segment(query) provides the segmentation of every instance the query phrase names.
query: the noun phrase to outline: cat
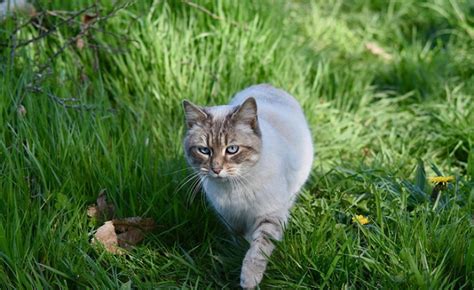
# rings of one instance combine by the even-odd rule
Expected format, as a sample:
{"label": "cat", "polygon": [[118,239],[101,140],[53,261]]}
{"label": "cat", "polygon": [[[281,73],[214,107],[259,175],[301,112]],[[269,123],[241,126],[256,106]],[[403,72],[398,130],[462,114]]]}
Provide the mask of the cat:
{"label": "cat", "polygon": [[200,107],[188,101],[183,101],[187,131],[184,140],[185,155],[188,163],[198,174],[208,200],[225,224],[233,231],[244,236],[250,245],[242,264],[240,283],[242,288],[254,288],[260,283],[268,262],[268,258],[275,247],[273,241],[282,240],[284,227],[288,219],[290,210],[298,193],[310,174],[313,158],[313,146],[310,131],[299,103],[287,92],[266,84],[261,84],[249,87],[236,94],[228,105],[208,107]]}

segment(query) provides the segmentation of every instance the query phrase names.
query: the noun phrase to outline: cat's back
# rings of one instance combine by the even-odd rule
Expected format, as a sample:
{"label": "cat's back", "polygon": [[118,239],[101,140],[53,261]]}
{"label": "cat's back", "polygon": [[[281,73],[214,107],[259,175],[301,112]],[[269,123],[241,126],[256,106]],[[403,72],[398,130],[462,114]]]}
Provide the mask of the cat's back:
{"label": "cat's back", "polygon": [[245,89],[235,95],[230,104],[235,105],[241,104],[244,100],[250,97],[256,98],[257,106],[257,113],[264,141],[264,146],[270,144],[271,149],[270,156],[286,156],[286,163],[285,167],[289,170],[288,174],[294,181],[291,191],[297,191],[304,182],[309,174],[313,158],[313,148],[311,134],[303,112],[297,100],[288,93],[282,90],[267,84],[258,84]]}
{"label": "cat's back", "polygon": [[246,99],[250,97],[254,97],[256,99],[259,109],[265,109],[270,108],[276,109],[276,108],[292,110],[296,111],[302,114],[300,106],[298,102],[289,94],[283,90],[276,88],[269,84],[258,84],[249,87],[237,93],[232,100],[230,104],[233,105],[237,105],[241,103]]}
{"label": "cat's back", "polygon": [[297,141],[295,140],[310,142],[309,140],[300,140],[303,139],[309,139],[310,136],[308,127],[302,110],[296,99],[286,92],[280,89],[274,87],[268,84],[261,84],[251,86],[236,94],[230,104],[235,105],[241,104],[247,98],[252,97],[256,99],[259,120],[267,123],[281,135],[281,137],[291,141]]}

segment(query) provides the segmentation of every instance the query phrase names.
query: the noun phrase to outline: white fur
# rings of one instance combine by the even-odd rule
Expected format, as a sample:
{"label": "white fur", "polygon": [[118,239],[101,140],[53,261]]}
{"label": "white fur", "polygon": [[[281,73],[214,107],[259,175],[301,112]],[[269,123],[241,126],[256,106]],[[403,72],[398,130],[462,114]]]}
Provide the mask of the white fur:
{"label": "white fur", "polygon": [[[263,141],[260,159],[255,166],[245,173],[246,187],[233,187],[226,180],[208,179],[204,180],[203,185],[208,198],[212,205],[231,227],[239,228],[243,226],[246,230],[246,238],[250,240],[254,224],[258,217],[267,216],[275,216],[284,224],[287,220],[288,214],[298,192],[308,177],[311,169],[313,158],[313,149],[312,140],[308,126],[300,106],[294,98],[284,91],[265,84],[250,87],[236,94],[229,105],[235,106],[240,104],[249,97],[254,97],[257,102],[258,119]],[[222,106],[223,116],[229,112],[229,106]],[[219,107],[213,107],[213,115],[219,111]]]}
{"label": "white fur", "polygon": [[240,182],[232,183],[226,178],[215,178],[203,177],[203,187],[210,202],[218,213],[230,228],[242,230],[250,244],[250,247],[243,262],[241,274],[241,287],[246,288],[252,288],[257,286],[261,280],[266,267],[267,261],[274,247],[272,240],[281,240],[283,233],[283,228],[288,219],[289,211],[292,206],[299,191],[310,174],[313,158],[313,148],[311,135],[302,110],[296,100],[284,91],[265,84],[250,87],[236,94],[229,105],[207,108],[215,118],[225,117],[235,106],[241,105],[248,97],[254,97],[256,101],[258,121],[262,137],[262,146],[259,161],[246,172],[238,172],[243,176]]}

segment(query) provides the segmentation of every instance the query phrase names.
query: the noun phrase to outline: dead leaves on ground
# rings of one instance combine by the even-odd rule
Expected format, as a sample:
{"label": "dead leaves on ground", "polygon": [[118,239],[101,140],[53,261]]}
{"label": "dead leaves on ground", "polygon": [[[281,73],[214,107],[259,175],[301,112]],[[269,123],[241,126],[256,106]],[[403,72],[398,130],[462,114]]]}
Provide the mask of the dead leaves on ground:
{"label": "dead leaves on ground", "polygon": [[103,188],[100,192],[95,204],[91,206],[88,207],[87,211],[87,215],[92,218],[96,220],[98,223],[103,222],[103,221],[112,219],[115,215],[115,208],[113,204],[108,204],[107,201],[106,190],[104,189]]}
{"label": "dead leaves on ground", "polygon": [[98,228],[92,240],[92,244],[101,244],[109,252],[115,254],[123,254],[125,253],[124,249],[129,250],[142,241],[145,237],[146,232],[152,231],[155,227],[155,224],[153,220],[149,218],[133,217],[120,219],[115,219],[107,221],[102,226]]}
{"label": "dead leaves on ground", "polygon": [[152,231],[156,226],[155,222],[150,218],[132,217],[118,219],[114,219],[115,209],[113,205],[107,203],[106,191],[102,190],[99,194],[96,204],[87,208],[87,215],[100,223],[104,221],[106,222],[98,228],[91,242],[94,245],[101,245],[109,252],[115,254],[123,254],[125,253],[143,240],[146,233]]}

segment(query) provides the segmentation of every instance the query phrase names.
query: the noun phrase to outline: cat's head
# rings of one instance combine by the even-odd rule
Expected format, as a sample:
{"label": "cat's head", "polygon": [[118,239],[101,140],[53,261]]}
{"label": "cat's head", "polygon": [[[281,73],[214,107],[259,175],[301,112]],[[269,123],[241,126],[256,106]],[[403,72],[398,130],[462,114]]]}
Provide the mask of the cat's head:
{"label": "cat's head", "polygon": [[241,105],[237,106],[199,107],[187,101],[183,102],[186,120],[187,131],[184,144],[187,161],[193,168],[203,175],[218,179],[237,178],[243,176],[259,160],[262,143],[260,130],[257,115],[257,105],[254,98],[248,98]]}

